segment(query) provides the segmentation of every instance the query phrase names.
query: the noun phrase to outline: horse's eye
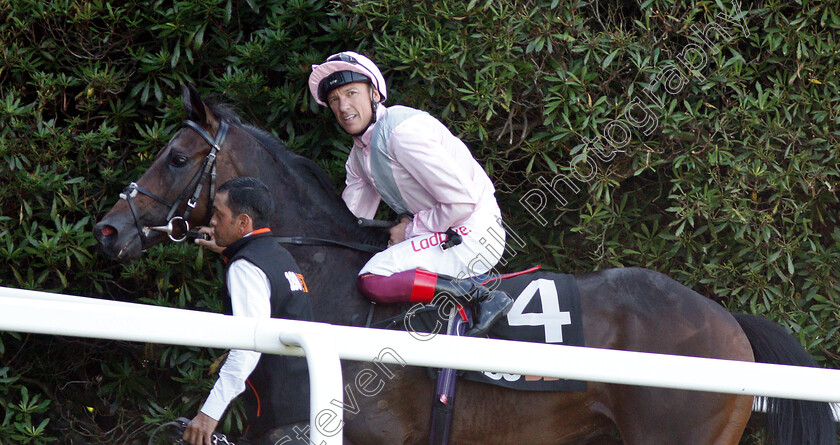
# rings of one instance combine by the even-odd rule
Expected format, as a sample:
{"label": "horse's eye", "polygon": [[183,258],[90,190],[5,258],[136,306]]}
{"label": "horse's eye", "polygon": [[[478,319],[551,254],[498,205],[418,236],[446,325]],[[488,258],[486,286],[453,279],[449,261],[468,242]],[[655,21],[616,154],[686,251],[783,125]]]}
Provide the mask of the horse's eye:
{"label": "horse's eye", "polygon": [[174,167],[178,168],[182,167],[188,163],[189,159],[187,156],[180,154],[173,154],[170,159],[170,165]]}

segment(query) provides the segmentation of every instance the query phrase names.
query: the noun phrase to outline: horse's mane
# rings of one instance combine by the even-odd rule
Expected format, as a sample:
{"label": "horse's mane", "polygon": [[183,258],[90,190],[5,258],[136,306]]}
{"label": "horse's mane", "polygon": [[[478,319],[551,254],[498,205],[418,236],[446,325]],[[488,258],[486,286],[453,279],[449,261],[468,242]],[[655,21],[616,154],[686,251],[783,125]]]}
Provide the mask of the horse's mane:
{"label": "horse's mane", "polygon": [[246,121],[228,104],[216,103],[211,100],[206,101],[211,110],[219,119],[228,121],[229,124],[239,126],[255,137],[258,141],[274,159],[276,162],[286,165],[294,171],[305,175],[312,179],[308,184],[317,185],[330,196],[338,196],[335,186],[330,177],[310,159],[292,152],[281,140],[271,133],[256,126]]}
{"label": "horse's mane", "polygon": [[[243,129],[253,136],[274,159],[277,163],[285,166],[302,180],[307,185],[306,190],[310,191],[316,189],[320,190],[319,196],[325,197],[330,205],[346,211],[348,217],[355,219],[347,208],[330,177],[313,161],[305,157],[292,152],[281,140],[271,133],[247,122],[228,105],[212,102],[207,104],[217,117]],[[379,230],[364,230],[356,233],[359,241],[377,245],[384,243],[383,238],[387,238],[387,231]],[[354,224],[350,223],[352,228],[359,228]]]}

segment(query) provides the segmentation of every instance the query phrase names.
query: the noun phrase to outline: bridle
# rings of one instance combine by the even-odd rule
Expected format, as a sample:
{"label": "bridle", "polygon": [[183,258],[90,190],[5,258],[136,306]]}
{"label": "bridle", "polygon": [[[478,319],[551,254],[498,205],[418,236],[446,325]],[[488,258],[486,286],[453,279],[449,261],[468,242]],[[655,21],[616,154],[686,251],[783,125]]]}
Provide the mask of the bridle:
{"label": "bridle", "polygon": [[[228,121],[222,120],[214,138],[198,124],[190,120],[186,120],[181,127],[189,127],[198,133],[210,146],[210,151],[204,160],[202,165],[175,201],[171,202],[147,190],[132,182],[119,196],[127,202],[134,219],[140,237],[142,250],[147,247],[147,233],[152,230],[168,233],[171,240],[175,242],[182,242],[186,239],[189,228],[188,218],[191,212],[196,206],[202,190],[204,179],[210,175],[209,202],[211,206],[214,199],[216,190],[216,158],[229,129]],[[139,193],[146,196],[169,208],[166,220],[166,225],[158,226],[142,226],[133,198]],[[183,215],[175,215],[186,198],[186,208]],[[206,220],[210,221],[210,212]],[[192,194],[187,198],[192,189]]]}
{"label": "bridle", "polygon": [[[188,120],[183,123],[182,127],[188,127],[194,130],[209,144],[211,148],[202,165],[175,201],[171,202],[141,187],[133,182],[120,194],[120,198],[126,200],[134,219],[140,237],[142,250],[147,248],[147,233],[153,230],[167,233],[172,241],[180,243],[187,239],[190,227],[187,220],[192,210],[196,207],[198,199],[201,193],[205,177],[209,174],[210,179],[209,202],[212,206],[216,191],[216,158],[229,129],[227,121],[222,120],[215,139],[197,123]],[[170,208],[166,220],[166,224],[159,226],[142,226],[133,199],[138,193],[146,196]],[[377,253],[385,249],[380,246],[309,237],[293,236],[291,237],[277,237],[281,243],[296,245],[311,245],[340,247],[370,253]],[[182,217],[176,214],[190,190],[194,190],[186,203],[186,209]],[[211,215],[208,214],[206,225],[209,222]]]}

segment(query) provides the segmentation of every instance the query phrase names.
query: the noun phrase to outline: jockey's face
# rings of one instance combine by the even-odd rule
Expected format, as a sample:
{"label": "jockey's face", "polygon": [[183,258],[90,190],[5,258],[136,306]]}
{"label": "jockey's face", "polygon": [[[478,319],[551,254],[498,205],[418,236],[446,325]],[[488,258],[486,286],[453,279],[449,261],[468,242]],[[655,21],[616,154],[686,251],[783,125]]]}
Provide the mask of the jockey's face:
{"label": "jockey's face", "polygon": [[355,136],[364,132],[370,124],[373,116],[372,104],[371,100],[379,102],[379,94],[369,84],[362,82],[355,82],[333,89],[327,96],[327,103],[335,116],[339,125],[348,133]]}

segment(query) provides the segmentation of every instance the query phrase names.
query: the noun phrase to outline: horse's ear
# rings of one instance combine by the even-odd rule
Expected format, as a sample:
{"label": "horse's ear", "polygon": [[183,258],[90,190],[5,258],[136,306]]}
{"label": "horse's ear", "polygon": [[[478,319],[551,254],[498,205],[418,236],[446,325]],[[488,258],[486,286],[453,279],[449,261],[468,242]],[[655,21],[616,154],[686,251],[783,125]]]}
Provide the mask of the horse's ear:
{"label": "horse's ear", "polygon": [[188,83],[182,86],[182,100],[186,111],[187,119],[195,122],[206,128],[218,130],[219,124],[219,120],[211,110],[205,103],[198,92],[192,84]]}
{"label": "horse's ear", "polygon": [[186,84],[182,85],[182,101],[185,108],[187,119],[203,125],[207,118],[205,105],[200,95],[196,89],[190,82]]}

